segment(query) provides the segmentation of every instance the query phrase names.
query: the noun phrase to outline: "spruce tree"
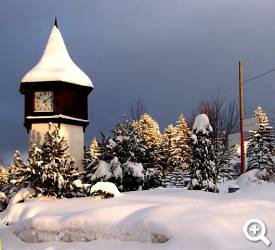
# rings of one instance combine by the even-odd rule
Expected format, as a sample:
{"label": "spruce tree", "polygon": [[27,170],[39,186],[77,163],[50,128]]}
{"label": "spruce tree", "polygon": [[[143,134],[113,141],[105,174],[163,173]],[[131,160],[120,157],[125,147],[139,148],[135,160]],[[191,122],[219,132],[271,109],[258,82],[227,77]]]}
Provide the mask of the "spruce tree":
{"label": "spruce tree", "polygon": [[85,151],[84,156],[83,162],[84,166],[85,173],[84,176],[84,181],[88,183],[90,183],[90,180],[92,176],[96,170],[96,167],[99,162],[100,150],[99,144],[98,143],[96,137],[94,137],[88,150]]}
{"label": "spruce tree", "polygon": [[217,147],[218,149],[216,152],[216,164],[218,171],[218,181],[221,182],[225,182],[230,180],[237,179],[241,174],[240,168],[233,159],[235,154],[235,149],[233,148],[228,148],[228,146],[224,144],[223,140],[219,141],[218,139],[218,143]]}
{"label": "spruce tree", "polygon": [[20,151],[16,150],[13,155],[13,161],[11,165],[8,170],[9,172],[9,180],[10,186],[9,195],[10,197],[15,193],[21,189],[27,187],[29,184],[29,179],[32,173],[32,172],[31,168],[27,165],[22,162]]}
{"label": "spruce tree", "polygon": [[1,166],[0,167],[0,192],[5,192],[6,188],[7,188],[9,179],[8,176],[9,176],[8,174],[8,170],[5,168]]}
{"label": "spruce tree", "polygon": [[189,168],[190,161],[192,152],[191,151],[191,147],[190,142],[191,132],[189,127],[183,115],[184,114],[181,114],[178,119],[177,124],[177,137],[175,141],[175,147],[176,149],[174,154],[174,158],[173,156],[175,164],[173,165],[176,165],[180,167],[184,170],[188,170]]}
{"label": "spruce tree", "polygon": [[257,118],[259,123],[259,128],[255,130],[251,131],[251,133],[247,151],[248,161],[247,172],[253,169],[257,169],[257,177],[262,180],[270,182],[275,180],[275,167],[273,161],[272,155],[273,147],[273,139],[274,141],[273,132],[273,128],[269,124],[267,115],[263,111],[259,106],[254,113]]}
{"label": "spruce tree", "polygon": [[201,114],[196,117],[193,125],[192,136],[192,149],[191,172],[192,176],[190,181],[189,188],[191,190],[201,190],[211,192],[218,192],[217,183],[217,171],[215,163],[215,153],[213,145],[210,138],[213,131],[208,118],[206,114]]}
{"label": "spruce tree", "polygon": [[164,173],[163,182],[163,187],[183,187],[185,178],[189,167],[191,154],[190,141],[190,130],[182,114],[181,114],[177,122],[177,127],[170,125],[165,129],[162,142],[158,156],[158,161],[162,168]]}
{"label": "spruce tree", "polygon": [[187,175],[186,171],[181,168],[183,167],[177,166],[171,170],[164,173],[163,181],[162,185],[166,188],[174,188],[172,187],[182,188],[186,186],[185,180],[187,176],[185,175]]}
{"label": "spruce tree", "polygon": [[[99,144],[100,148],[99,162],[95,168],[95,172],[91,176],[91,180],[92,184],[93,184],[99,181],[107,181],[112,182],[122,191],[136,190],[139,185],[134,185],[137,177],[132,174],[136,171],[126,171],[126,169],[130,169],[128,162],[134,163],[130,166],[135,166],[135,163],[142,163],[145,158],[146,151],[143,143],[138,138],[136,129],[132,127],[131,123],[125,119],[125,120],[118,122],[116,126],[112,131],[112,138],[108,137],[107,139],[103,134],[101,143]],[[129,182],[126,180],[131,180],[133,184],[132,186],[129,186]],[[124,179],[124,175],[128,175],[126,179]]]}
{"label": "spruce tree", "polygon": [[157,173],[163,172],[162,171],[161,167],[158,163],[157,165],[158,161],[159,152],[162,141],[162,136],[159,129],[159,126],[156,120],[153,119],[150,115],[145,113],[141,116],[139,120],[135,121],[132,123],[132,127],[137,131],[137,135],[140,141],[141,141],[145,148],[145,159],[143,160],[143,164],[146,170],[150,168],[151,170],[155,169],[154,172]]}
{"label": "spruce tree", "polygon": [[171,123],[164,131],[162,138],[162,143],[161,143],[159,152],[158,157],[158,161],[160,165],[161,165],[164,172],[171,171],[177,164],[176,159],[174,159],[178,156],[176,155],[177,147],[176,142],[178,133],[177,128],[175,128]]}
{"label": "spruce tree", "polygon": [[161,143],[161,139],[162,141],[161,135],[157,121],[154,120],[150,115],[146,113],[142,115],[138,121],[134,121],[133,123],[133,127],[137,130],[139,138],[142,140],[147,148],[153,148],[158,147]]}
{"label": "spruce tree", "polygon": [[44,141],[40,150],[34,143],[29,150],[29,155],[27,164],[23,163],[18,152],[15,153],[14,158],[15,171],[13,175],[12,183],[18,187],[29,187],[34,189],[37,195],[50,196],[61,198],[63,197],[68,198],[80,195],[74,181],[78,180],[79,174],[73,165],[74,163],[67,152],[68,148],[68,145],[64,137],[60,136],[58,125],[49,124],[49,128],[44,137]]}
{"label": "spruce tree", "polygon": [[97,159],[99,158],[100,152],[99,146],[97,141],[96,137],[94,137],[89,148],[89,151],[92,158]]}
{"label": "spruce tree", "polygon": [[[142,186],[147,189],[148,188],[159,186],[161,182],[158,177],[159,172],[152,170],[151,166],[153,165],[151,155],[149,151],[146,147],[143,141],[139,138],[137,130],[128,120],[123,120],[116,125],[116,126],[112,131],[112,137],[107,137],[102,134],[102,139],[99,145],[100,150],[99,161],[95,167],[95,171],[91,175],[90,182],[93,184],[98,181],[109,181],[114,183],[122,191],[136,190]],[[152,173],[154,173],[154,180],[152,180]],[[137,175],[138,172],[141,175]]]}

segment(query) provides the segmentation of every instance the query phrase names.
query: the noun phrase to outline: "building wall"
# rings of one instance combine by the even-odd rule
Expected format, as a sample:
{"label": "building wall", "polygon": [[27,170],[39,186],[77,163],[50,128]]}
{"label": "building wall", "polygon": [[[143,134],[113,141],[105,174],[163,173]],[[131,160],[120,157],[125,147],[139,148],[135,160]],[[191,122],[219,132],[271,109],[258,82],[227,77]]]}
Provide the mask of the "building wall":
{"label": "building wall", "polygon": [[[74,157],[75,161],[75,166],[78,167],[79,171],[82,171],[83,169],[82,159],[84,158],[84,135],[83,128],[80,126],[65,124],[60,124],[60,135],[65,137],[69,146],[69,153],[71,157]],[[32,127],[29,136],[29,140],[30,146],[33,142],[34,143],[39,147],[43,144],[44,138],[44,136],[48,128],[48,124],[47,123],[43,123],[39,124],[40,123],[36,124],[32,124]]]}

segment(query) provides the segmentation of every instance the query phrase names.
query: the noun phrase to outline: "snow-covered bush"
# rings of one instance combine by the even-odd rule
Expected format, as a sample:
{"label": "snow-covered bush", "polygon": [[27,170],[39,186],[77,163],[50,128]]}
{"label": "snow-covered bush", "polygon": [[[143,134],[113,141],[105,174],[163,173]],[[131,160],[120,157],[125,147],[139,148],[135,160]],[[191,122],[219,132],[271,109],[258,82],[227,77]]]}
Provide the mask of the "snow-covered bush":
{"label": "snow-covered bush", "polygon": [[192,150],[191,171],[192,175],[189,187],[189,189],[194,190],[201,190],[211,192],[218,192],[217,183],[217,171],[215,163],[215,155],[214,148],[211,141],[210,136],[212,132],[212,128],[209,122],[207,115],[201,114],[196,117],[193,127],[192,142]]}
{"label": "snow-covered bush", "polygon": [[107,161],[100,160],[97,166],[96,170],[92,176],[90,177],[91,183],[102,182],[111,182],[115,184],[121,191],[122,189],[122,170],[120,162],[119,162],[117,157],[114,157],[109,164]]}
{"label": "snow-covered bush", "polygon": [[166,171],[165,175],[163,179],[163,187],[167,188],[178,187],[176,188],[181,188],[185,187],[186,183],[186,176],[189,174],[180,167],[178,166],[176,167],[175,167],[169,171]]}
{"label": "snow-covered bush", "polygon": [[142,188],[144,180],[144,169],[141,163],[135,163],[130,161],[126,161],[122,166],[123,172],[123,190],[126,191],[138,190],[142,190]]}
{"label": "snow-covered bush", "polygon": [[0,192],[0,212],[4,210],[7,206],[8,203],[8,199],[5,193],[4,192]]}
{"label": "snow-covered bush", "polygon": [[255,130],[251,131],[251,137],[249,141],[247,152],[248,159],[247,172],[254,169],[258,169],[257,177],[262,180],[270,182],[275,180],[275,167],[272,154],[273,148],[273,142],[274,138],[273,133],[273,128],[269,124],[267,115],[263,111],[259,106],[255,112],[255,114],[258,119],[259,123],[259,128]]}
{"label": "snow-covered bush", "polygon": [[241,175],[238,179],[236,183],[241,189],[244,188],[250,187],[251,186],[255,186],[260,184],[264,184],[266,182],[264,181],[259,179],[257,175],[258,175],[258,171],[257,169],[253,169]]}
{"label": "snow-covered bush", "polygon": [[97,182],[96,184],[92,186],[90,192],[90,196],[102,199],[106,199],[110,198],[117,197],[121,196],[121,194],[117,188],[113,183],[109,182]]}
{"label": "snow-covered bush", "polygon": [[159,187],[162,186],[163,180],[163,175],[162,171],[161,171],[157,168],[147,168],[145,171],[144,180],[143,189],[146,190]]}

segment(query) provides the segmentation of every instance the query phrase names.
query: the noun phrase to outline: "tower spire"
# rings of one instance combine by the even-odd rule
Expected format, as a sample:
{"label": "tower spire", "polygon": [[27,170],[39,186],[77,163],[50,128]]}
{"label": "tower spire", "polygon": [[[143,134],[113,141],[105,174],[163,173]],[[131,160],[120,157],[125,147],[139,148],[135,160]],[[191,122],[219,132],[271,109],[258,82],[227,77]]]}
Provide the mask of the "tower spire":
{"label": "tower spire", "polygon": [[56,28],[58,28],[57,19],[55,16],[54,26],[55,24]]}

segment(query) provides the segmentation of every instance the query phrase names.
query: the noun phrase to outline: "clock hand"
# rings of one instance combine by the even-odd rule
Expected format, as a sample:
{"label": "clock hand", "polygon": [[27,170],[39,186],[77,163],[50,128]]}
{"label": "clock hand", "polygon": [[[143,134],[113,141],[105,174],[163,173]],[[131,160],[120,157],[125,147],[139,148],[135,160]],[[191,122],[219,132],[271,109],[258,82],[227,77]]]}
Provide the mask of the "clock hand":
{"label": "clock hand", "polygon": [[52,96],[48,97],[45,101],[44,99],[43,103],[46,103],[51,97]]}

